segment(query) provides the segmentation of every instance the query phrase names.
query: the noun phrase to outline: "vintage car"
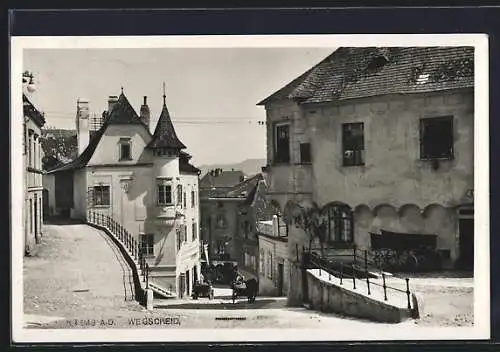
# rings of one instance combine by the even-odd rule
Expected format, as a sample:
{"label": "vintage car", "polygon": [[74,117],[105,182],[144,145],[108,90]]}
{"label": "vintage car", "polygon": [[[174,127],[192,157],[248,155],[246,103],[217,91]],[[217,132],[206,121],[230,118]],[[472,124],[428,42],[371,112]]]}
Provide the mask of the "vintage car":
{"label": "vintage car", "polygon": [[194,284],[193,289],[192,298],[196,300],[200,297],[208,297],[211,301],[214,297],[214,290],[212,285],[208,282],[198,282]]}

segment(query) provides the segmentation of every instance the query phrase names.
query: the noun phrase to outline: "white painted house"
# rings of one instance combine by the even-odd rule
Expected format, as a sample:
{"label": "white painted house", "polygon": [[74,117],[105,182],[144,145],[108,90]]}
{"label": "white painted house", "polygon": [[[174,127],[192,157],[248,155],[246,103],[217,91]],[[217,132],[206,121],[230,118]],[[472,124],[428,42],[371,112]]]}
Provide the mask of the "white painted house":
{"label": "white painted house", "polygon": [[162,111],[153,135],[149,129],[150,117],[146,97],[138,115],[122,91],[119,97],[113,96],[108,99],[109,106],[100,128],[90,137],[88,102],[78,100],[76,124],[78,143],[78,157],[72,162],[49,173],[55,174],[55,202],[58,209],[66,208],[71,218],[84,219],[89,209],[111,216],[125,227],[138,240],[152,270],[150,278],[157,285],[180,296],[190,295],[193,284],[200,276],[199,207],[198,188],[199,170],[189,163],[190,155],[182,151],[186,147],[177,136],[164,99]]}

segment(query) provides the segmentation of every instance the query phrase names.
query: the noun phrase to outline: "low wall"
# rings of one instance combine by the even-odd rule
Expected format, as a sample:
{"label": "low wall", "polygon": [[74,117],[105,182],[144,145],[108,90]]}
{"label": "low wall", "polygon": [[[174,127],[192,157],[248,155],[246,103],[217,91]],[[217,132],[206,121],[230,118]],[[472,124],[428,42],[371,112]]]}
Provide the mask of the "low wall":
{"label": "low wall", "polygon": [[316,277],[312,273],[307,272],[308,295],[310,306],[313,309],[325,312],[332,312],[379,322],[392,323],[398,323],[410,317],[411,314],[409,310],[396,307],[367,297],[339,286],[334,283],[324,281]]}
{"label": "low wall", "polygon": [[140,269],[138,263],[135,262],[131,253],[127,249],[123,243],[118,239],[105,227],[91,223],[87,222],[86,224],[97,229],[102,231],[108,235],[111,240],[117,245],[121,253],[127,262],[132,271],[133,274],[135,298],[140,304],[146,306],[147,302],[147,293],[145,288],[142,283],[141,278],[139,272]]}

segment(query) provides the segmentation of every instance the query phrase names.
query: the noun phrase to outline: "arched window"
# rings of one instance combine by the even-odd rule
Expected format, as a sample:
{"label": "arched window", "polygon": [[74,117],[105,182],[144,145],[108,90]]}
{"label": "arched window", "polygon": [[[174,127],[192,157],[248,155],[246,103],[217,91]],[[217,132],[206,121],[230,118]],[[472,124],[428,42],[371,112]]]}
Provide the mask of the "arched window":
{"label": "arched window", "polygon": [[346,207],[336,206],[332,206],[327,209],[327,218],[328,216],[327,226],[328,242],[346,242],[348,243],[353,242],[353,220],[352,211]]}

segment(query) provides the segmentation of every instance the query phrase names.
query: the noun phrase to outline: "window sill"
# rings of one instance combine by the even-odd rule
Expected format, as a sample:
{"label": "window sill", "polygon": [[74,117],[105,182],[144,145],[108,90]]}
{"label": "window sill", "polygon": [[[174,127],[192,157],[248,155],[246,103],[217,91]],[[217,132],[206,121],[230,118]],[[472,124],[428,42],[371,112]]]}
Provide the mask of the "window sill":
{"label": "window sill", "polygon": [[438,157],[434,158],[421,158],[418,160],[426,162],[441,161],[453,161],[454,159],[454,157]]}
{"label": "window sill", "polygon": [[367,165],[363,164],[357,164],[355,165],[342,165],[342,167],[348,167],[346,168],[353,167],[351,168],[358,167],[363,167]]}

